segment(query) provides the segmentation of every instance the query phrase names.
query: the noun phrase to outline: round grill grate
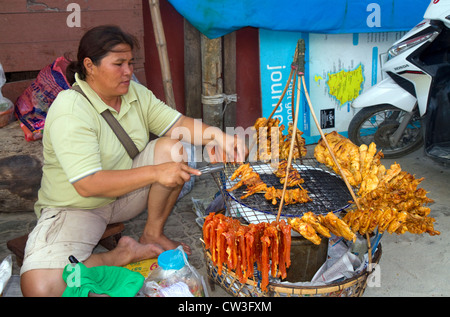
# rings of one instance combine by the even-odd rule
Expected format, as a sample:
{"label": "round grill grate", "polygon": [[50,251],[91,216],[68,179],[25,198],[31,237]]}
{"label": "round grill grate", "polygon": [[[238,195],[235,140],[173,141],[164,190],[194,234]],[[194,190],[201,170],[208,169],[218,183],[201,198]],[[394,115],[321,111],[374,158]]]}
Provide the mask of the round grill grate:
{"label": "round grill grate", "polygon": [[[305,203],[300,203],[288,205],[284,205],[281,214],[284,217],[300,217],[305,213],[310,211],[316,214],[325,214],[331,211],[337,212],[348,207],[352,198],[343,180],[337,175],[325,168],[314,159],[303,159],[300,161],[292,162],[292,167],[296,168],[305,182],[301,185],[303,189],[307,190],[308,194],[312,201]],[[255,213],[256,218],[264,218],[264,214],[271,219],[278,214],[279,204],[279,198],[276,205],[264,197],[264,193],[256,193],[244,199],[239,198],[246,193],[246,186],[244,185],[232,192],[226,191],[239,181],[239,178],[231,182],[230,178],[237,166],[227,164],[223,171],[215,174],[216,180],[219,184],[222,192],[228,201],[227,205],[231,210],[232,214],[248,218],[252,218],[251,212]],[[264,163],[259,162],[250,164],[253,169],[268,186],[273,186],[281,190],[283,186],[277,176],[273,174],[272,169],[269,163]],[[288,190],[293,187],[287,187]]]}

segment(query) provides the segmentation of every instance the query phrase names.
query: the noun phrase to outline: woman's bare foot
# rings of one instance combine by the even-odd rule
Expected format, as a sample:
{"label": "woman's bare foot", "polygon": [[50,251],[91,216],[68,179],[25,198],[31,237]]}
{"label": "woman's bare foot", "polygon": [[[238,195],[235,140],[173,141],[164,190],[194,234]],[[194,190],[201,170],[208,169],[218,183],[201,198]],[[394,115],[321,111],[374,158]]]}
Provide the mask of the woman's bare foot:
{"label": "woman's bare foot", "polygon": [[159,245],[165,250],[171,250],[176,248],[180,245],[182,245],[184,251],[187,255],[191,255],[192,253],[190,246],[182,242],[175,241],[168,238],[164,235],[158,236],[159,237],[154,237],[147,235],[143,234],[139,239],[139,243],[144,244],[155,244]]}
{"label": "woman's bare foot", "polygon": [[113,266],[122,266],[139,261],[156,258],[158,255],[165,251],[160,245],[152,243],[153,244],[142,244],[128,236],[122,236],[118,242],[117,246],[112,251],[98,253],[94,253],[83,263],[88,267],[92,267],[104,265]]}
{"label": "woman's bare foot", "polygon": [[150,244],[143,244],[137,241],[132,238],[127,236],[123,236],[118,242],[116,249],[123,250],[127,253],[128,263],[131,263],[147,259],[155,258],[160,254],[165,251],[160,245],[154,243]]}

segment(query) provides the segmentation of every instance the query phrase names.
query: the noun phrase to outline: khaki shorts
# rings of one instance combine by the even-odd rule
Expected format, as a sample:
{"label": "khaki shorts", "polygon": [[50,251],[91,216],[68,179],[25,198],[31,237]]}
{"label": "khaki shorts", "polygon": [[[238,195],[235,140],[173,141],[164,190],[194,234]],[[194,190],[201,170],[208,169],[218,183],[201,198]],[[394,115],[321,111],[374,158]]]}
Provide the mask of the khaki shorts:
{"label": "khaki shorts", "polygon": [[[24,259],[20,274],[33,269],[50,269],[63,268],[69,263],[68,258],[71,254],[80,261],[84,261],[89,257],[103,234],[108,224],[126,221],[135,217],[144,211],[147,207],[147,202],[150,185],[120,197],[113,202],[105,206],[91,210],[67,208],[44,208],[34,229],[29,235],[26,247]],[[133,167],[136,167],[153,164],[154,150],[156,140],[150,142],[147,146],[133,161]]]}

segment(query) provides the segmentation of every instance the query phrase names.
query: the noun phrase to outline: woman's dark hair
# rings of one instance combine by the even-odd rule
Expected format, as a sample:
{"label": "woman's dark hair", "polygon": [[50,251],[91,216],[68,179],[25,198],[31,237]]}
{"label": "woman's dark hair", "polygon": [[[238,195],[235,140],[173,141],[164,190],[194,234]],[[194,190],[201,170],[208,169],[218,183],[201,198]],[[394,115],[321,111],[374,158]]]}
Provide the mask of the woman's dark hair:
{"label": "woman's dark hair", "polygon": [[95,27],[86,32],[80,41],[77,56],[77,61],[71,61],[66,70],[66,75],[68,82],[72,85],[75,81],[75,73],[79,74],[80,79],[86,80],[86,70],[83,62],[85,58],[90,58],[95,65],[99,65],[101,60],[119,44],[128,44],[132,49],[140,47],[136,37],[121,30],[118,26],[110,25],[104,25],[102,26]]}

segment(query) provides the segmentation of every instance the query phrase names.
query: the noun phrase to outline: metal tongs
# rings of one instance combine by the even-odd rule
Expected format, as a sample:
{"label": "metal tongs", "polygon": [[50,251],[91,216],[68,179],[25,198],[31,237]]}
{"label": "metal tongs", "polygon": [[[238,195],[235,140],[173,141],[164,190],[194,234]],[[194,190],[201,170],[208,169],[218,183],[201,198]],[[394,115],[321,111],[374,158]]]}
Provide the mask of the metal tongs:
{"label": "metal tongs", "polygon": [[224,166],[224,163],[212,163],[214,164],[209,164],[197,169],[203,174],[205,174],[217,172],[223,170]]}

